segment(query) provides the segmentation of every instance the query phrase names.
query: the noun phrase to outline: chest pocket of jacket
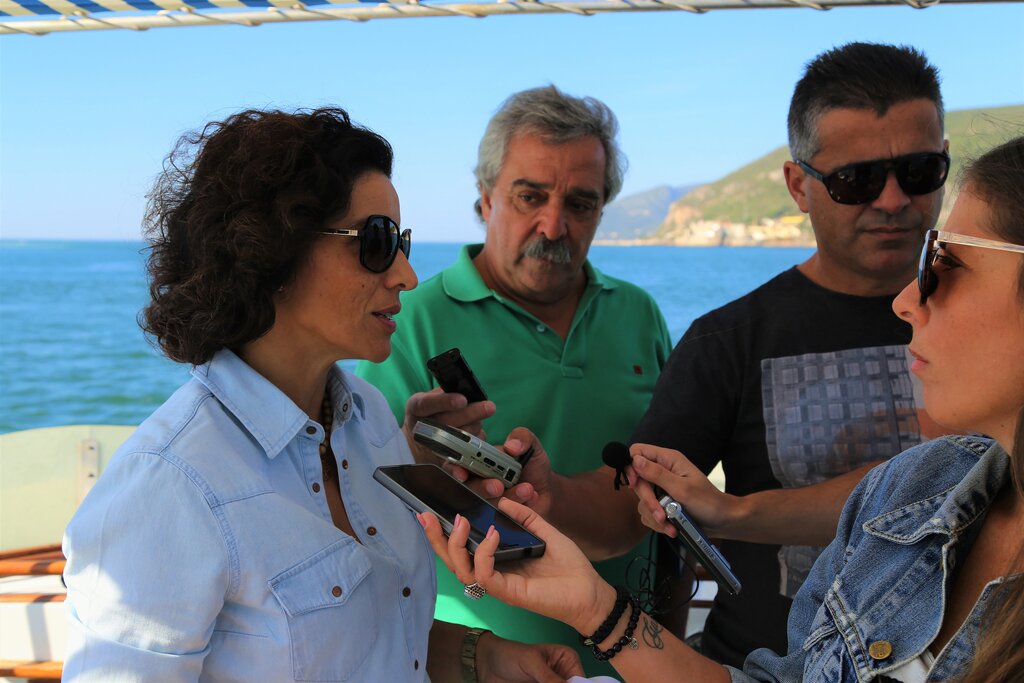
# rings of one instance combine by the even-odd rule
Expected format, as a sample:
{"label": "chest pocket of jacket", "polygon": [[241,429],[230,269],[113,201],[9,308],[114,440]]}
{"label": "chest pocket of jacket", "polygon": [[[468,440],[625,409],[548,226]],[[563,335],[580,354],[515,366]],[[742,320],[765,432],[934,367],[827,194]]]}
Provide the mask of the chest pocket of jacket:
{"label": "chest pocket of jacket", "polygon": [[365,550],[351,538],[344,538],[269,580],[270,588],[286,613],[290,636],[291,660],[295,681],[343,682],[353,677],[367,658],[377,637],[377,623],[372,584],[367,578],[372,566]]}

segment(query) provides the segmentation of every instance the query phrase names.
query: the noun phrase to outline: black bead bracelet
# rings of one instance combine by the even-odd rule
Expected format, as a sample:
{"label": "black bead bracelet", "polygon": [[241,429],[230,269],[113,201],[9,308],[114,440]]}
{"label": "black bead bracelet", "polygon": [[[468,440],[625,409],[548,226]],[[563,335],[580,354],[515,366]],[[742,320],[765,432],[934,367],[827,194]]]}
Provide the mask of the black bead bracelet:
{"label": "black bead bracelet", "polygon": [[580,636],[580,643],[585,646],[594,647],[608,637],[618,622],[620,618],[631,598],[627,589],[623,586],[616,586],[616,600],[613,608],[606,619],[592,636],[588,637]]}
{"label": "black bead bracelet", "polygon": [[622,650],[624,646],[628,645],[633,649],[638,649],[638,643],[633,637],[641,612],[639,600],[636,596],[630,596],[631,611],[629,621],[623,636],[607,650],[601,651],[596,644],[592,645],[592,651],[596,659],[603,662],[611,659]]}

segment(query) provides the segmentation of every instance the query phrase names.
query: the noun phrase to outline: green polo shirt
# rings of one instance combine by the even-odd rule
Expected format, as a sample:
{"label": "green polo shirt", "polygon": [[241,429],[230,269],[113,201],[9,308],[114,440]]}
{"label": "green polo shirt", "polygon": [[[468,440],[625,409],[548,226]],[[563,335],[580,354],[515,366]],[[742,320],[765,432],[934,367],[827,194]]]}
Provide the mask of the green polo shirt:
{"label": "green polo shirt", "polygon": [[[383,364],[360,363],[356,373],[381,389],[400,424],[409,395],[438,386],[425,367],[426,359],[452,347],[459,347],[497,411],[483,423],[490,443],[501,444],[513,428],[524,425],[540,437],[556,471],[567,476],[601,467],[601,451],[608,441],[627,441],[647,408],[660,371],[672,350],[667,326],[655,301],[638,286],[602,274],[588,262],[584,266],[588,283],[565,341],[530,313],[486,287],[472,261],[483,245],[464,246],[455,264],[404,295],[390,357]],[[567,626],[489,598],[473,602],[463,596],[463,585],[439,562],[437,619],[487,628],[504,637],[527,642],[559,642],[578,646],[575,632]],[[646,540],[625,556],[594,565],[611,584],[624,584],[626,567],[636,554],[648,554]],[[602,670],[588,651],[583,660],[590,674]],[[599,506],[601,500],[579,500],[579,506]],[[644,565],[629,570],[633,583]]]}

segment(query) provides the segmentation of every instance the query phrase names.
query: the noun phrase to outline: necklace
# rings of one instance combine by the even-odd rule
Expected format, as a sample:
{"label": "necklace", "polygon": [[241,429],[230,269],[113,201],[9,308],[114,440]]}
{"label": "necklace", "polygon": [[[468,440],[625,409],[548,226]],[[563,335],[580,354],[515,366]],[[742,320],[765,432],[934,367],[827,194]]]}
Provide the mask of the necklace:
{"label": "necklace", "polygon": [[330,397],[329,391],[325,391],[322,406],[322,413],[321,418],[325,433],[324,441],[319,446],[319,450],[322,467],[322,475],[325,483],[334,479],[337,475],[337,464],[330,446],[333,422],[333,406]]}

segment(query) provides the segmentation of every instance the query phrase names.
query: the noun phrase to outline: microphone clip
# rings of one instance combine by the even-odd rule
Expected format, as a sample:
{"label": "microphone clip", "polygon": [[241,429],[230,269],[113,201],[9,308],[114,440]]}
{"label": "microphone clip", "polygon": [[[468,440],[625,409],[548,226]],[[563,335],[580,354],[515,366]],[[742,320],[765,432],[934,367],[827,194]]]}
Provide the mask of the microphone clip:
{"label": "microphone clip", "polygon": [[614,488],[617,492],[622,487],[628,485],[628,480],[625,471],[625,465],[623,465],[615,468]]}
{"label": "microphone clip", "polygon": [[605,465],[613,468],[616,473],[614,481],[614,488],[617,492],[624,485],[628,485],[628,480],[625,473],[625,468],[631,463],[631,459],[628,448],[624,443],[612,441],[606,444],[602,452],[602,459]]}

